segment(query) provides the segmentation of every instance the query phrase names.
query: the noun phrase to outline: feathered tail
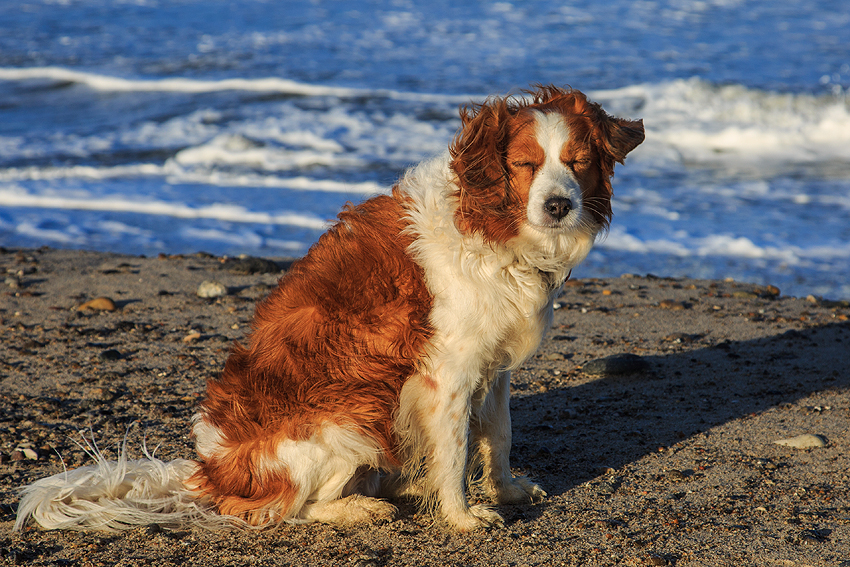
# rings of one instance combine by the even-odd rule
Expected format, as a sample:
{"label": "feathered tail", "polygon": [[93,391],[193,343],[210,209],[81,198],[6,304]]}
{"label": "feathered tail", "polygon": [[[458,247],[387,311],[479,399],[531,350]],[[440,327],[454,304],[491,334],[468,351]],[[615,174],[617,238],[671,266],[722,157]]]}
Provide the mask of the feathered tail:
{"label": "feathered tail", "polygon": [[238,519],[219,515],[183,483],[197,470],[198,462],[182,459],[165,462],[148,453],[147,448],[143,446],[144,458],[137,460],[127,460],[126,435],[116,462],[105,458],[94,442],[83,437],[81,448],[95,460],[96,464],[67,471],[37,481],[21,489],[15,531],[21,531],[31,517],[45,529],[53,529],[117,531],[145,525],[156,524],[166,527],[192,526],[213,529],[231,528]]}

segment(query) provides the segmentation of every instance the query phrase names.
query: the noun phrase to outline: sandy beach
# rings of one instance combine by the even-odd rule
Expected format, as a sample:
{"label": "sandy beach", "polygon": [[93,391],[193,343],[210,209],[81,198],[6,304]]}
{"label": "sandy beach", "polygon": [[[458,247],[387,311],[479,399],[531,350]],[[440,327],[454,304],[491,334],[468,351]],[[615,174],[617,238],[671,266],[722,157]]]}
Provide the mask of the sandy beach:
{"label": "sandy beach", "polygon": [[[706,281],[630,275],[609,279],[582,279],[579,268],[558,301],[554,326],[538,354],[513,376],[513,472],[532,476],[550,494],[541,504],[500,507],[507,525],[465,534],[450,533],[410,502],[400,501],[398,518],[388,523],[345,528],[323,525],[285,525],[258,532],[167,529],[155,525],[119,533],[48,532],[34,526],[13,533],[18,487],[90,461],[75,443],[81,432],[95,437],[101,450],[113,456],[128,428],[131,457],[140,457],[142,442],[161,459],[195,456],[188,425],[209,379],[222,369],[231,342],[245,336],[256,301],[268,293],[289,262],[227,259],[205,254],[149,257],[50,249],[0,250],[0,405],[0,563],[15,565],[344,565],[348,566],[501,565],[850,566],[850,302],[788,297],[775,288],[729,281]],[[223,296],[202,299],[196,292],[203,281],[221,283]],[[775,443],[808,434],[805,448]]]}

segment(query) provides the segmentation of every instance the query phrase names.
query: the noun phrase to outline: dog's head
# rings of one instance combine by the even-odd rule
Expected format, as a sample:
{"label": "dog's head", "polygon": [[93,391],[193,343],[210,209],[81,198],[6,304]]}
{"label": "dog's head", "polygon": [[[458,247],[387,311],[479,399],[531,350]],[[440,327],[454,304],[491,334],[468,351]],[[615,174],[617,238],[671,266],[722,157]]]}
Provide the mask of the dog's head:
{"label": "dog's head", "polygon": [[458,207],[455,222],[463,233],[480,233],[487,242],[506,242],[518,235],[523,225],[544,233],[562,234],[582,228],[594,234],[608,225],[611,217],[611,178],[616,164],[645,139],[642,121],[631,121],[609,116],[598,104],[590,102],[581,92],[540,85],[525,98],[492,98],[482,104],[461,108],[462,128],[450,146],[451,168],[457,176]]}

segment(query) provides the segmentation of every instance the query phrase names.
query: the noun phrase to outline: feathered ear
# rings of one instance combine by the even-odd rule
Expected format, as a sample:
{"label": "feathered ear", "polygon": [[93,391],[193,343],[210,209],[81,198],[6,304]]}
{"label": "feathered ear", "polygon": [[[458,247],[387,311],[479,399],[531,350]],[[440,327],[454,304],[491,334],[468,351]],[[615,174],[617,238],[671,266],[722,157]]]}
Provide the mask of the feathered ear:
{"label": "feathered ear", "polygon": [[616,161],[622,163],[628,153],[633,150],[645,140],[645,132],[642,120],[631,121],[624,119],[611,117],[606,115],[601,125],[601,134],[598,138],[602,149]]}
{"label": "feathered ear", "polygon": [[508,124],[509,114],[505,100],[494,99],[483,104],[460,108],[460,116],[463,126],[449,147],[451,158],[451,168],[457,174],[459,182],[465,190],[489,190],[496,186],[503,184],[506,178],[506,172],[504,164],[509,138]]}
{"label": "feathered ear", "polygon": [[597,186],[589,191],[586,197],[586,203],[590,204],[591,213],[602,226],[607,226],[611,219],[612,213],[610,199],[613,192],[611,184],[611,178],[614,174],[615,163],[623,163],[626,155],[637,147],[644,140],[645,134],[642,120],[631,121],[610,116],[598,104],[587,101],[586,109],[582,114],[590,119],[592,132],[591,137],[599,152],[601,177]]}
{"label": "feathered ear", "polygon": [[458,190],[455,195],[458,199],[458,208],[455,214],[455,221],[460,231],[468,233],[480,232],[487,241],[506,241],[518,233],[517,207],[521,207],[520,199],[512,189],[507,168],[507,152],[511,131],[511,121],[517,110],[517,106],[511,99],[493,98],[483,104],[460,108],[462,128],[449,147],[451,159],[450,167],[457,176]]}

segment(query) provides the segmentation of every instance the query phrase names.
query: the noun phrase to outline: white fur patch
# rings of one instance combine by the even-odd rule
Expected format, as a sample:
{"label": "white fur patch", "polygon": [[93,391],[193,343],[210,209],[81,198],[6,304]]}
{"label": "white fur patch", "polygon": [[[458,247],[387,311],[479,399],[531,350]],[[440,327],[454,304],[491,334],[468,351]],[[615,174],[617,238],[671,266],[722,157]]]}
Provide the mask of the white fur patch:
{"label": "white fur patch", "polygon": [[[537,227],[545,227],[563,231],[575,229],[580,221],[582,213],[582,201],[580,185],[570,169],[561,160],[561,150],[569,140],[569,129],[562,115],[558,113],[546,113],[534,111],[536,123],[535,133],[537,141],[544,151],[545,161],[536,174],[530,188],[527,209],[528,222]],[[544,203],[551,197],[567,197],[573,204],[573,209],[566,217],[555,223],[544,213]]]}

